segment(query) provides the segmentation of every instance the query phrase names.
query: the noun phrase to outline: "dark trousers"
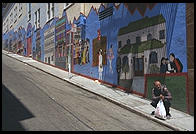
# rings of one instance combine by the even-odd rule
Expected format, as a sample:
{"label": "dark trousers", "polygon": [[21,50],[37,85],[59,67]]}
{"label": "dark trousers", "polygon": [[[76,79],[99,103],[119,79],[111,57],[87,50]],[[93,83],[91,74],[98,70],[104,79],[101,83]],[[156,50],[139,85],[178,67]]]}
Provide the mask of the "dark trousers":
{"label": "dark trousers", "polygon": [[[166,115],[168,115],[170,110],[169,109],[171,105],[170,101],[168,99],[164,99],[163,101],[166,112]],[[156,108],[159,101],[160,100],[156,101],[152,101],[151,105],[155,108]]]}

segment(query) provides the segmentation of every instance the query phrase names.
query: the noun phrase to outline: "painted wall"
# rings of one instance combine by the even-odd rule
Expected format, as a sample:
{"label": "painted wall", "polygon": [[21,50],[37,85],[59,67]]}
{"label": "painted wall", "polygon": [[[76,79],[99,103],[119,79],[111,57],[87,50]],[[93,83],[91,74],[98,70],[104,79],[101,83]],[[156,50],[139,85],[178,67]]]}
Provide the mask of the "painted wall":
{"label": "painted wall", "polygon": [[[182,3],[150,3],[140,4],[128,3],[116,5],[109,3],[107,7],[112,7],[112,15],[100,20],[98,12],[102,12],[106,9],[101,3],[98,9],[96,2],[96,7],[92,6],[89,10],[85,9],[84,5],[74,5],[79,7],[78,13],[70,15],[73,9],[75,13],[75,8],[63,11],[61,16],[56,17],[56,21],[62,17],[65,17],[65,26],[62,31],[66,33],[65,38],[67,42],[68,38],[68,33],[70,33],[72,48],[70,49],[71,55],[71,64],[72,72],[94,79],[100,79],[101,81],[114,86],[118,86],[123,89],[140,95],[145,96],[147,89],[146,81],[155,74],[162,78],[162,74],[160,74],[161,62],[161,58],[164,57],[170,59],[170,53],[174,53],[175,57],[179,59],[183,66],[182,72],[169,73],[169,76],[174,77],[178,74],[187,74],[186,36],[186,4]],[[41,55],[40,60],[44,62],[44,40],[44,32],[51,26],[42,22],[46,22],[44,19],[41,23],[40,35]],[[33,22],[28,22],[32,24],[32,31],[31,35],[32,39],[32,54],[34,54],[36,49],[36,36],[38,31],[35,31],[34,24]],[[41,18],[46,15],[46,11],[42,11],[42,10],[46,8],[44,4],[33,5],[32,13],[38,8],[41,8],[42,15],[41,13]],[[14,31],[11,31],[7,34],[3,35],[3,39],[10,41],[8,34],[12,35]],[[68,63],[68,49],[64,50],[65,55],[64,62]],[[152,33],[152,39],[147,39],[148,33]],[[62,7],[60,9],[56,9],[56,15],[58,14]],[[140,36],[139,42],[136,41],[138,36]],[[58,40],[55,34],[55,42]],[[127,39],[131,39],[129,43],[127,43]],[[119,45],[119,41],[121,41],[121,48]],[[55,52],[60,53],[55,48]],[[66,42],[66,48],[69,43]],[[61,68],[67,69],[67,66]],[[163,22],[159,21],[163,18]],[[164,29],[164,33],[160,31]],[[27,32],[27,36],[31,33]],[[75,34],[79,31],[79,35]],[[116,60],[120,58],[120,62]],[[161,18],[155,16],[162,16]],[[79,27],[74,29],[73,27]],[[184,82],[186,79],[182,79]],[[182,89],[185,91],[188,89]],[[182,96],[186,98],[186,95]]]}

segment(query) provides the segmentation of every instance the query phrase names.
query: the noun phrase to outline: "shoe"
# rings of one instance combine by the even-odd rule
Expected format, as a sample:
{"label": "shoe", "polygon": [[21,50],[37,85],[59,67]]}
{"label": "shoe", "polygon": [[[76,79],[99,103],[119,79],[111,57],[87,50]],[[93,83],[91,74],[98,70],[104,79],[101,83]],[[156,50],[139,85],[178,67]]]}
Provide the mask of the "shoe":
{"label": "shoe", "polygon": [[168,119],[172,118],[171,117],[171,114],[169,114],[165,117]]}
{"label": "shoe", "polygon": [[151,115],[154,115],[155,113],[155,111],[152,111]]}

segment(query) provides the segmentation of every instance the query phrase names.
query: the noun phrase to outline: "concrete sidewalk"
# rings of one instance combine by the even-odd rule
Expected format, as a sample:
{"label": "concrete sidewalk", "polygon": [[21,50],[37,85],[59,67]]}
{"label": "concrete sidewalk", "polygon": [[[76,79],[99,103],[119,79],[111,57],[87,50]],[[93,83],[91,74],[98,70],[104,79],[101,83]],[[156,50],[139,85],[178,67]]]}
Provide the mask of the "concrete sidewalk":
{"label": "concrete sidewalk", "polygon": [[152,120],[157,122],[170,128],[179,131],[177,130],[184,131],[194,131],[194,117],[190,115],[180,111],[170,108],[170,112],[172,116],[172,118],[168,120],[162,120],[158,119],[151,115],[149,114],[155,109],[150,105],[150,101],[139,96],[132,94],[128,94],[120,90],[119,90],[102,85],[98,83],[93,80],[74,74],[73,73],[71,78],[69,78],[69,74],[68,72],[52,66],[39,62],[30,58],[11,53],[7,53],[9,52],[3,50],[2,53],[6,55],[16,59],[26,64],[36,68],[54,76],[58,78],[66,81],[84,89],[88,91],[98,95],[114,103],[118,104],[118,105],[138,114]]}

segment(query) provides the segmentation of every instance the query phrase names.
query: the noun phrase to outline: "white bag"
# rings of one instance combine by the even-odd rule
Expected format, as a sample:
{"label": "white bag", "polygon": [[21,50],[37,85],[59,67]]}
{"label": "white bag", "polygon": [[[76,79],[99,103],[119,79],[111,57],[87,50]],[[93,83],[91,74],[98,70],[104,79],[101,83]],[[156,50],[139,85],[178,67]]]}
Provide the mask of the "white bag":
{"label": "white bag", "polygon": [[166,119],[166,111],[162,100],[160,100],[157,105],[156,109],[155,110],[155,117],[162,119]]}

